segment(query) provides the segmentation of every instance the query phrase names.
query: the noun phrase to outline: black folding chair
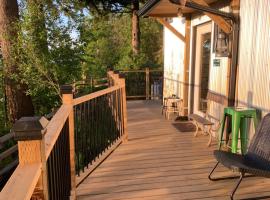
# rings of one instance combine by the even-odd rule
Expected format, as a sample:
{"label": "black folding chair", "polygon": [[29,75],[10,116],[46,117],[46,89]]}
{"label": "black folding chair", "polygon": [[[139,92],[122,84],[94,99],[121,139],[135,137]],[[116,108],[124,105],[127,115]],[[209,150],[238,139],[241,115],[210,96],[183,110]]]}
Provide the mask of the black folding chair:
{"label": "black folding chair", "polygon": [[[262,120],[250,144],[247,154],[243,155],[235,154],[228,152],[220,150],[215,150],[214,155],[217,161],[216,165],[214,167],[210,173],[208,177],[211,181],[214,181],[223,179],[225,178],[213,178],[212,175],[215,170],[220,163],[231,170],[235,172],[239,172],[240,174],[239,180],[230,195],[231,199],[233,199],[234,195],[240,184],[243,178],[246,177],[246,173],[257,176],[266,177],[270,178],[270,112]],[[231,176],[226,178],[232,178]]]}

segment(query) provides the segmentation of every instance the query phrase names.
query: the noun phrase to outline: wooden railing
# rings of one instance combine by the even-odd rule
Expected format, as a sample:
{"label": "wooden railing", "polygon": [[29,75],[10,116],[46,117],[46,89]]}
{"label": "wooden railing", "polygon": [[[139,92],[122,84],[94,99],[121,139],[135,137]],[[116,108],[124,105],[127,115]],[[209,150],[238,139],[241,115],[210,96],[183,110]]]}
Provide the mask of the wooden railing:
{"label": "wooden railing", "polygon": [[85,79],[78,81],[77,81],[72,84],[74,89],[74,96],[79,97],[90,93],[93,92],[101,90],[107,88],[108,84],[107,83],[107,78],[94,78],[90,77],[89,79]]}
{"label": "wooden railing", "polygon": [[130,99],[160,99],[162,98],[163,76],[163,70],[159,69],[152,69],[146,68],[143,70],[120,70],[120,74],[121,73],[125,75],[126,85],[127,98]]}
{"label": "wooden railing", "polygon": [[109,71],[108,74],[108,82],[110,86],[106,89],[81,97],[74,99],[75,129],[75,136],[76,166],[77,182],[78,184],[90,173],[123,141],[127,141],[126,120],[126,106],[125,83],[125,78],[119,78],[119,75]]}
{"label": "wooden railing", "polygon": [[0,138],[0,164],[0,191],[5,184],[18,164],[18,154],[17,156],[18,149],[18,145],[14,142],[12,133],[9,133],[1,137]]}
{"label": "wooden railing", "polygon": [[126,111],[125,78],[119,78],[119,75],[109,71],[108,77],[111,84],[109,88],[84,96],[73,99],[72,86],[62,86],[63,104],[49,122],[43,117],[30,117],[22,118],[16,122],[13,128],[15,138],[18,142],[19,164],[0,194],[0,199],[11,200],[44,199],[56,200],[61,199],[76,199],[76,186],[90,173],[122,142],[127,140],[126,122],[127,123]]}

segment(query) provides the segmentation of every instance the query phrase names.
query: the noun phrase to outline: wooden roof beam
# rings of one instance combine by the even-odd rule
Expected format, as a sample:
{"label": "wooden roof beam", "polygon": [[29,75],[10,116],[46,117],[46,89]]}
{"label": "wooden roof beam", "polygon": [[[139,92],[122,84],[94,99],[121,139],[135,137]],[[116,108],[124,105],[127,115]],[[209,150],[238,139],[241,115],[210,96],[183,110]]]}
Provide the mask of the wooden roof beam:
{"label": "wooden roof beam", "polygon": [[[202,12],[206,15],[212,19],[224,32],[228,34],[229,33],[231,33],[232,28],[231,24],[228,23],[223,17],[213,14],[212,14],[208,12]],[[204,0],[194,0],[192,1],[198,4],[206,7],[210,7],[208,3]],[[186,0],[185,1],[186,3]]]}
{"label": "wooden roof beam", "polygon": [[[232,28],[230,24],[223,18],[220,16],[219,16],[206,12],[203,13],[205,14],[213,20],[224,32],[229,33],[231,32]],[[209,7],[209,5],[204,1],[206,0],[192,0],[195,2],[201,5]]]}
{"label": "wooden roof beam", "polygon": [[170,23],[168,23],[165,19],[161,18],[157,17],[159,18],[156,18],[158,22],[159,22],[164,26],[170,30],[175,35],[181,40],[184,42],[185,42],[185,36],[184,36],[179,32],[172,26],[171,27]]}

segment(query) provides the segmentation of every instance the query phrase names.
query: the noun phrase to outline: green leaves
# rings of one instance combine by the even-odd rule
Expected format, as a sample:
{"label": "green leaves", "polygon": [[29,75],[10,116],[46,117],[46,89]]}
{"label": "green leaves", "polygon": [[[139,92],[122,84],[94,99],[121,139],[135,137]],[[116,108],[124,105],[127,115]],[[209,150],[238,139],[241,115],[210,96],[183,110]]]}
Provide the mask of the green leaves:
{"label": "green leaves", "polygon": [[105,76],[106,68],[109,67],[114,67],[118,69],[135,69],[147,67],[157,67],[162,65],[162,29],[161,25],[154,21],[149,19],[141,19],[141,52],[137,55],[133,55],[131,44],[131,18],[130,14],[124,14],[120,15],[112,14],[108,14],[104,16],[98,15],[85,18],[80,27],[80,39],[84,45],[84,69],[86,74],[96,77],[100,77]]}
{"label": "green leaves", "polygon": [[93,77],[94,78],[104,77],[108,67],[113,67],[119,69],[134,69],[146,67],[156,67],[162,65],[162,28],[160,24],[150,19],[140,19],[141,39],[141,50],[139,54],[135,56],[132,52],[131,41],[131,14],[117,14],[107,13],[103,16],[86,10],[81,3],[69,0],[21,0],[20,20],[16,26],[18,30],[18,39],[14,45],[13,54],[14,62],[18,63],[20,73],[17,75],[10,75],[15,80],[19,81],[28,85],[28,92],[31,96],[37,113],[42,115],[48,113],[54,108],[60,105],[60,94],[59,89],[61,84],[70,84],[81,79]]}

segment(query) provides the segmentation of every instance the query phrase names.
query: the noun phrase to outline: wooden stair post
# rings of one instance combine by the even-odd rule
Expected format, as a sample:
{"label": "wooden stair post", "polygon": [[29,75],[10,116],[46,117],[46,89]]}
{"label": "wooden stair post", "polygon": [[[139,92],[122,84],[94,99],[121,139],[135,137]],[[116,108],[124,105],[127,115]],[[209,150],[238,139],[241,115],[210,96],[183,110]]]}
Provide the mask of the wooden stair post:
{"label": "wooden stair post", "polygon": [[122,95],[123,111],[124,127],[124,131],[123,142],[127,142],[128,140],[127,124],[127,112],[126,97],[126,90],[124,74],[120,74],[119,77],[119,83],[121,84],[122,88]]}
{"label": "wooden stair post", "polygon": [[[70,176],[71,186],[71,194],[70,199],[75,200],[76,198],[76,178],[75,159],[75,142],[74,123],[74,113],[73,108],[69,115],[68,119],[69,127],[69,140],[70,148],[70,172],[71,178]],[[73,107],[73,87],[70,85],[65,85],[61,86],[62,101],[64,105],[72,105]]]}
{"label": "wooden stair post", "polygon": [[33,199],[43,199],[48,200],[48,190],[47,169],[46,162],[45,147],[45,143],[44,136],[46,133],[46,127],[48,123],[47,119],[43,117],[22,117],[20,120],[16,121],[12,129],[14,133],[14,139],[18,141],[18,145],[19,165],[23,166],[26,165],[38,163],[41,163],[41,175],[37,184],[35,187],[34,192],[32,196]]}

